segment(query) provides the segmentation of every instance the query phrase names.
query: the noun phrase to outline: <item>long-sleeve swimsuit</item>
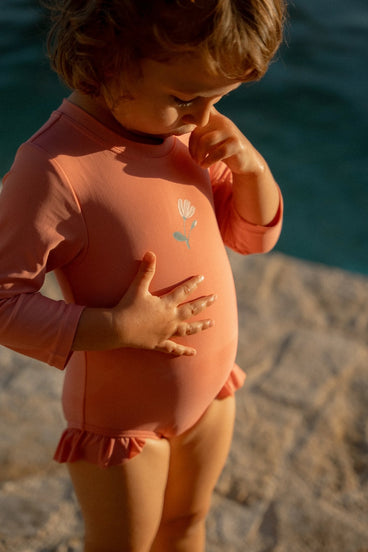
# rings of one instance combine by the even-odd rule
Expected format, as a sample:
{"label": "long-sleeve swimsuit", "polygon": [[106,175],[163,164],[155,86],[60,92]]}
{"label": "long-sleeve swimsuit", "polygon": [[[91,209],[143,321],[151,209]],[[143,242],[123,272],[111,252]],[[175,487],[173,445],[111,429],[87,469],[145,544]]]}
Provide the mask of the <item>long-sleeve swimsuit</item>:
{"label": "long-sleeve swimsuit", "polygon": [[[0,343],[14,350],[62,369],[66,368],[63,395],[63,406],[67,424],[55,454],[56,461],[72,461],[82,458],[102,466],[122,463],[140,452],[147,438],[169,438],[187,430],[197,422],[214,399],[228,396],[243,384],[244,374],[235,363],[237,344],[237,307],[233,279],[224,244],[242,254],[268,251],[274,246],[280,233],[282,216],[281,195],[279,212],[272,224],[266,227],[254,225],[241,218],[233,206],[231,173],[222,162],[217,163],[209,171],[201,168],[191,159],[185,139],[170,136],[157,146],[133,142],[113,132],[67,99],[40,130],[19,148],[13,165],[4,179],[0,202]],[[198,334],[173,339],[196,348],[197,355],[176,357],[155,351],[127,348],[103,351],[72,352],[72,345],[81,313],[85,307],[111,308],[117,304],[136,275],[142,257],[148,249],[156,253],[157,268],[150,290],[155,295],[165,294],[176,284],[194,275],[203,274],[205,278],[196,295],[217,294],[218,298],[205,316],[215,319],[215,326]],[[40,290],[48,271],[55,271],[65,300],[57,300],[44,296]]]}

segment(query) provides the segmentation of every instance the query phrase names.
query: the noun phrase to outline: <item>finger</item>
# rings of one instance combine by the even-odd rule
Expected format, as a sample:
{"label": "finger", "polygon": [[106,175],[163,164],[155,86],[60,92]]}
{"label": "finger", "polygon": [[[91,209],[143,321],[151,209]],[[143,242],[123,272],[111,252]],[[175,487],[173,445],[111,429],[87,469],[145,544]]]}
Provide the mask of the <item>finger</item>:
{"label": "finger", "polygon": [[235,126],[232,121],[220,113],[213,106],[212,108],[208,124],[205,127],[197,126],[192,132],[189,139],[189,150],[194,160],[198,161],[205,154],[205,150],[219,142],[223,141],[234,133],[232,130]]}
{"label": "finger", "polygon": [[215,322],[211,319],[207,319],[192,323],[183,323],[179,325],[175,334],[176,336],[181,337],[195,334],[210,328],[214,326]]}
{"label": "finger", "polygon": [[240,142],[236,136],[228,136],[223,141],[219,140],[216,142],[204,144],[204,147],[200,150],[198,163],[204,168],[209,168],[212,164],[222,160],[226,162],[231,158],[240,155],[244,155],[244,146],[241,141]]}
{"label": "finger", "polygon": [[144,291],[148,291],[150,285],[155,273],[156,267],[156,257],[154,253],[148,250],[144,255],[140,265],[137,273],[132,283],[132,285],[142,289]]}
{"label": "finger", "polygon": [[154,349],[160,352],[177,356],[193,356],[196,354],[196,350],[194,348],[182,345],[170,340],[166,340]]}
{"label": "finger", "polygon": [[229,138],[229,134],[217,129],[211,131],[203,132],[203,128],[201,133],[200,131],[196,134],[192,133],[194,136],[191,145],[190,152],[193,158],[198,164],[202,165],[206,158],[222,144]]}
{"label": "finger", "polygon": [[178,313],[180,320],[186,320],[193,316],[194,316],[200,313],[216,301],[217,297],[216,295],[209,295],[211,296],[202,297],[190,302],[183,304],[178,307]]}
{"label": "finger", "polygon": [[205,278],[201,275],[195,276],[190,278],[178,286],[173,289],[173,290],[163,297],[177,305],[185,301],[188,295],[192,293]]}
{"label": "finger", "polygon": [[207,168],[214,163],[220,161],[224,161],[228,166],[232,159],[235,161],[239,158],[242,159],[244,155],[244,148],[242,144],[234,138],[229,138],[229,139],[217,145],[211,149],[206,157],[201,164],[202,168]]}
{"label": "finger", "polygon": [[201,146],[203,136],[205,136],[212,132],[209,130],[210,124],[209,124],[204,127],[200,127],[198,126],[194,129],[190,135],[189,141],[188,145],[190,154],[194,161],[199,162]]}

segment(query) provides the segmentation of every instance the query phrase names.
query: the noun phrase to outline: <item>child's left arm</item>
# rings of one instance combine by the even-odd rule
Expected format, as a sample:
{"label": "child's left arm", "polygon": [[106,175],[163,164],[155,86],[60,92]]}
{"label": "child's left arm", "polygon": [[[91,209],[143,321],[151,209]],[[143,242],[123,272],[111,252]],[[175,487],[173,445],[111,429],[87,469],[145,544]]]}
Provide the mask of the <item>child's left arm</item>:
{"label": "child's left arm", "polygon": [[216,162],[221,161],[227,165],[233,174],[233,199],[236,210],[245,220],[255,225],[266,226],[272,223],[278,213],[280,200],[279,191],[268,165],[260,154],[252,145],[231,120],[219,113],[216,109],[212,108],[211,116],[207,125],[203,127],[198,127],[192,132],[189,143],[189,150],[194,160],[204,168],[208,168]]}

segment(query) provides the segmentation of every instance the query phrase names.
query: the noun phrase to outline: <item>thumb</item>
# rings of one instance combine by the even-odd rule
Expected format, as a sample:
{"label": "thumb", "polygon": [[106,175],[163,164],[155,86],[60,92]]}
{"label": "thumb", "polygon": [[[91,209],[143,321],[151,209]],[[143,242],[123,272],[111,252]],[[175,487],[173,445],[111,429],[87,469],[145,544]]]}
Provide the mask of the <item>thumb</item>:
{"label": "thumb", "polygon": [[150,285],[155,273],[156,267],[156,257],[154,253],[148,250],[144,255],[138,270],[138,272],[134,280],[135,285],[140,288],[144,291],[148,291]]}

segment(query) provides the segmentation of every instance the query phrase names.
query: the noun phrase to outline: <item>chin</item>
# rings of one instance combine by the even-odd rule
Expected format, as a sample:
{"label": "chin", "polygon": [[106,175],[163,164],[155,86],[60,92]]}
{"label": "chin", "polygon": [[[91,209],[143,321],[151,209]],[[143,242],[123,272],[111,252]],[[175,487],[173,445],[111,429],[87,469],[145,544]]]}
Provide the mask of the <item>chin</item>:
{"label": "chin", "polygon": [[190,133],[195,129],[195,125],[185,125],[185,126],[174,129],[169,132],[160,134],[151,135],[162,139],[165,139],[171,136],[181,136]]}
{"label": "chin", "polygon": [[187,125],[183,127],[181,127],[172,132],[173,135],[178,136],[179,136],[190,133],[195,129],[195,126],[193,125]]}

